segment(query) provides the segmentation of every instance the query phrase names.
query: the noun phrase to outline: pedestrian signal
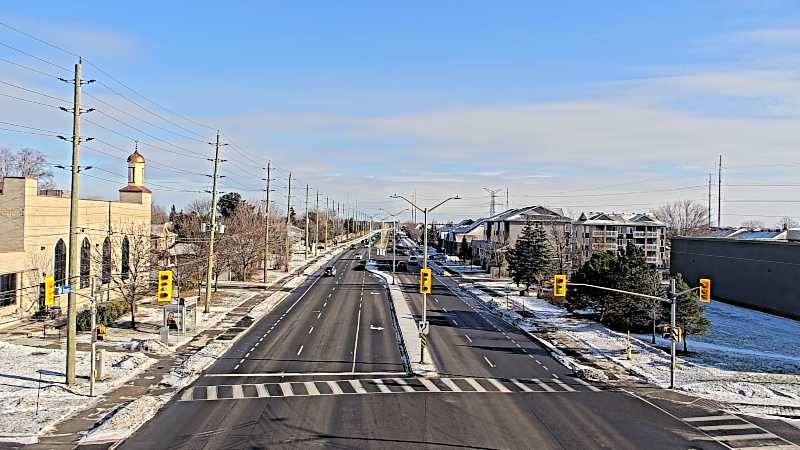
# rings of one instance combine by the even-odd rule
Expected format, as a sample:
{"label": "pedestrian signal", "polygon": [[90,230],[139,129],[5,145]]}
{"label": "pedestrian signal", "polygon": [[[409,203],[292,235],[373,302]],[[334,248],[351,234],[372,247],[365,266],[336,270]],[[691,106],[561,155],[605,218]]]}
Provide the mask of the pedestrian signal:
{"label": "pedestrian signal", "polygon": [[420,294],[430,294],[432,291],[432,273],[431,269],[426,267],[420,270]]}

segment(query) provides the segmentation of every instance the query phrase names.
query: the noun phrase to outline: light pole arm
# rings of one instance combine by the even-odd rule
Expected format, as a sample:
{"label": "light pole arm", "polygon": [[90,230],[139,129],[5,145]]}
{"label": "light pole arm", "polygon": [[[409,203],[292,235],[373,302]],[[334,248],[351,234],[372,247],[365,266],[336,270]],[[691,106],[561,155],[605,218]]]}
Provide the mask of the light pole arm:
{"label": "light pole arm", "polygon": [[403,196],[395,194],[388,197],[396,199],[402,199],[405,201],[414,208],[421,212],[424,212],[424,210]]}
{"label": "light pole arm", "polygon": [[460,199],[460,198],[457,194],[456,196],[450,197],[444,200],[438,204],[432,207],[427,210],[429,212],[431,212],[448,201],[456,199]]}

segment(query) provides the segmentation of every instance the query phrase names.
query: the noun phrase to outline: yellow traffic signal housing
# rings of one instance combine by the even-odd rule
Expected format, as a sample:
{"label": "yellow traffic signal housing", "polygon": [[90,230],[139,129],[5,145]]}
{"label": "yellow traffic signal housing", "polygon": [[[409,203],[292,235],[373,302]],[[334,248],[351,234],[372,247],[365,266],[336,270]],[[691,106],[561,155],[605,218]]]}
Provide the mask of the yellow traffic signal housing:
{"label": "yellow traffic signal housing", "polygon": [[676,342],[683,342],[684,339],[682,326],[680,327],[676,326],[672,331],[671,336],[672,334],[672,340]]}
{"label": "yellow traffic signal housing", "polygon": [[54,276],[46,276],[44,282],[44,302],[46,306],[52,306],[54,303],[55,289]]}
{"label": "yellow traffic signal housing", "polygon": [[699,281],[700,286],[699,293],[699,297],[702,302],[710,303],[711,299],[711,294],[710,296],[711,288],[711,280],[707,278],[701,278]]}
{"label": "yellow traffic signal housing", "polygon": [[172,298],[173,279],[173,275],[171,271],[159,271],[158,274],[157,299],[158,302],[161,303],[171,302]]}
{"label": "yellow traffic signal housing", "polygon": [[566,297],[567,291],[567,276],[564,274],[555,274],[553,280],[553,296],[562,298]]}
{"label": "yellow traffic signal housing", "polygon": [[432,272],[430,268],[422,268],[420,271],[420,294],[430,294],[432,291]]}

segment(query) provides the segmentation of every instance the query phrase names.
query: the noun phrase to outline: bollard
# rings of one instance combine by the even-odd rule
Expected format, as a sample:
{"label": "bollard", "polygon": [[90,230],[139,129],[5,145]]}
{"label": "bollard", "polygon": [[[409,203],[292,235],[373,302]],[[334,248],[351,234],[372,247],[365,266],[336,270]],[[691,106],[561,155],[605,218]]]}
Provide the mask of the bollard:
{"label": "bollard", "polygon": [[97,361],[95,367],[96,374],[96,378],[98,381],[104,379],[104,373],[105,361],[106,357],[105,350],[101,349],[97,349]]}

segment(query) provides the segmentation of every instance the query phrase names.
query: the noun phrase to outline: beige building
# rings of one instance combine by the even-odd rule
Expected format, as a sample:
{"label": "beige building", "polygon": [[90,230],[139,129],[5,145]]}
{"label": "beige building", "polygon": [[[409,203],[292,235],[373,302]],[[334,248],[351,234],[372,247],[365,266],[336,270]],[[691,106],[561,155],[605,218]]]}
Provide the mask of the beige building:
{"label": "beige building", "polygon": [[592,252],[605,251],[623,251],[630,242],[645,251],[646,261],[659,267],[664,267],[668,260],[665,235],[666,225],[651,215],[644,213],[622,215],[618,214],[597,212],[581,213],[579,218],[573,224],[573,262],[576,267],[580,267],[591,258]]}
{"label": "beige building", "polygon": [[[67,284],[70,204],[69,193],[57,191],[39,191],[37,179],[20,177],[7,177],[0,181],[0,324],[32,315],[43,307],[40,298],[40,285],[46,275],[54,275],[57,286],[68,284],[76,291],[79,305],[87,303],[92,279],[96,279],[101,286],[110,284],[115,276],[124,280],[130,276],[134,256],[138,258],[149,253],[150,237],[151,192],[144,184],[144,158],[136,151],[128,157],[128,184],[119,190],[119,199],[115,201],[81,199],[79,203],[78,236],[80,278]],[[66,310],[66,295],[56,295],[56,306]],[[143,243],[147,243],[147,250],[142,250]]]}

